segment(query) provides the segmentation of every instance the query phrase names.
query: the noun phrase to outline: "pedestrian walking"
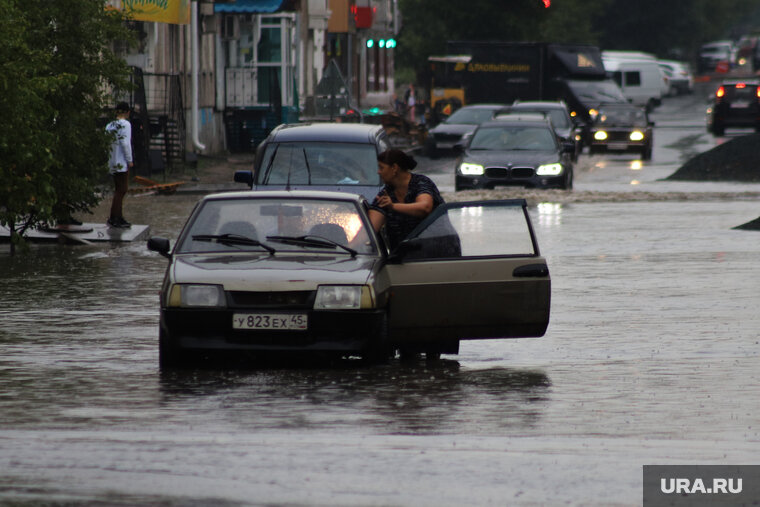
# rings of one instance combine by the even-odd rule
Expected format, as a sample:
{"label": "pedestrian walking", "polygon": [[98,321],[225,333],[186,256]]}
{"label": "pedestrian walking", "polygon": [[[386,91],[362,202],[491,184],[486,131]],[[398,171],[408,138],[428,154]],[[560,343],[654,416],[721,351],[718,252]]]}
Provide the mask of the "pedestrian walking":
{"label": "pedestrian walking", "polygon": [[409,117],[409,121],[414,124],[416,121],[416,104],[417,102],[416,91],[413,83],[410,83],[408,88],[405,93],[404,98],[404,102],[406,106]]}
{"label": "pedestrian walking", "polygon": [[109,159],[109,171],[113,178],[114,184],[114,192],[110,214],[107,224],[112,227],[121,228],[128,228],[132,225],[123,218],[123,201],[128,189],[129,169],[133,167],[133,156],[131,144],[131,125],[129,121],[130,107],[126,102],[120,102],[115,107],[116,119],[107,125],[106,131],[113,136]]}

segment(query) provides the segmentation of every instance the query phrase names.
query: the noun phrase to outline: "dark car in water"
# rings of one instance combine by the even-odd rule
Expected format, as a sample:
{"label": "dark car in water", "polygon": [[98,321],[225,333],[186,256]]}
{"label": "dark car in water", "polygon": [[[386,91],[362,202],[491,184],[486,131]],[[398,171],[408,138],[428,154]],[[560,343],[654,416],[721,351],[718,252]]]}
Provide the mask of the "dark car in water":
{"label": "dark car in water", "polygon": [[390,148],[389,138],[381,125],[345,123],[303,123],[298,124],[283,124],[274,129],[257,149],[252,171],[236,171],[234,181],[248,184],[254,190],[268,190],[291,189],[343,191],[360,194],[371,200],[382,186],[377,170],[377,155]]}
{"label": "dark car in water", "polygon": [[501,186],[519,186],[526,187],[571,189],[573,182],[573,171],[572,156],[576,146],[572,143],[563,144],[556,134],[550,122],[541,115],[533,114],[524,115],[500,115],[497,120],[481,124],[469,140],[457,162],[455,177],[455,190],[490,188]]}
{"label": "dark car in water", "polygon": [[708,111],[708,130],[715,135],[719,136],[724,134],[726,128],[736,127],[741,128],[753,128],[760,133],[760,80],[727,80],[722,82],[714,94],[712,105]]}
{"label": "dark car in water", "polygon": [[172,249],[167,238],[151,237],[147,247],[170,259],[160,292],[159,359],[161,368],[173,368],[227,351],[236,360],[287,354],[313,361],[326,357],[360,356],[372,360],[383,360],[398,350],[434,355],[458,352],[459,340],[542,336],[548,326],[550,303],[550,275],[545,259],[541,256],[524,199],[440,204],[393,252],[389,252],[382,236],[375,232],[368,217],[368,201],[357,194],[317,191],[248,191],[207,195],[194,209]]}
{"label": "dark car in water", "polygon": [[653,142],[653,130],[654,122],[650,121],[645,107],[636,106],[632,104],[605,104],[598,107],[598,113],[591,128],[591,139],[590,154],[613,152],[623,153],[630,152],[640,153],[642,160],[650,160],[652,156]]}
{"label": "dark car in water", "polygon": [[498,112],[502,111],[507,106],[502,104],[476,104],[462,107],[441,123],[429,130],[425,143],[425,154],[433,158],[444,152],[453,152],[455,146],[462,143],[479,125],[486,121],[492,120]]}

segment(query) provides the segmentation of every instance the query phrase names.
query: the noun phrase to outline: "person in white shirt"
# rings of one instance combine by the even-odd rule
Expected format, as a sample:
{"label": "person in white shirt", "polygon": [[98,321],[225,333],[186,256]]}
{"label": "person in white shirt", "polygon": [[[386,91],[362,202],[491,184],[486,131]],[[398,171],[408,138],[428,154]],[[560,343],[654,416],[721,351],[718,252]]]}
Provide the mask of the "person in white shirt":
{"label": "person in white shirt", "polygon": [[123,218],[123,201],[128,189],[128,170],[133,167],[133,157],[131,143],[131,125],[128,119],[130,114],[130,106],[125,102],[119,102],[115,109],[117,119],[107,124],[106,131],[113,136],[109,159],[109,171],[113,178],[115,187],[110,214],[107,224],[112,227],[128,228],[132,225]]}

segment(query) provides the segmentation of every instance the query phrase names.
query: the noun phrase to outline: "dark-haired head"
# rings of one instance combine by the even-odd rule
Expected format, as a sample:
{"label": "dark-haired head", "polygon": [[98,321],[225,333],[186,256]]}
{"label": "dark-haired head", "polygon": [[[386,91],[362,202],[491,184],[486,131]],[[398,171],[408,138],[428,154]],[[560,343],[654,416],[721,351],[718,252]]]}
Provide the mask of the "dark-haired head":
{"label": "dark-haired head", "polygon": [[392,165],[396,164],[403,170],[408,171],[414,169],[417,165],[416,160],[402,151],[397,149],[390,149],[378,154],[377,160],[385,164]]}
{"label": "dark-haired head", "polygon": [[127,102],[122,101],[122,102],[117,103],[115,109],[116,113],[125,113],[129,112],[131,108]]}

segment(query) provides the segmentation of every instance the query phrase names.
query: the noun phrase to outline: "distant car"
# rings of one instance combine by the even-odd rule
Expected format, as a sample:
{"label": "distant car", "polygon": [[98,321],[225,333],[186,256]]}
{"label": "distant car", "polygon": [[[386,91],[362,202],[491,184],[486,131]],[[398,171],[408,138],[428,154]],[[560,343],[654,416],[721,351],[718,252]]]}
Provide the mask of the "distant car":
{"label": "distant car", "polygon": [[512,186],[571,189],[573,182],[573,170],[572,157],[575,147],[572,143],[562,144],[549,121],[539,116],[535,119],[522,118],[510,119],[506,117],[480,125],[469,140],[457,162],[455,177],[455,190],[491,188],[498,186]]}
{"label": "distant car", "polygon": [[150,237],[147,248],[169,258],[160,294],[159,359],[160,368],[172,368],[226,351],[238,359],[276,354],[298,354],[300,358],[360,356],[370,360],[386,360],[395,350],[435,354],[457,353],[460,339],[542,337],[549,322],[550,278],[545,258],[541,257],[524,200],[443,203],[392,252],[388,252],[381,236],[375,233],[369,220],[367,199],[355,194],[314,191],[248,191],[208,195],[197,204],[172,249],[168,238]]}
{"label": "distant car", "polygon": [[640,153],[643,160],[650,160],[652,156],[653,142],[653,129],[654,123],[650,121],[646,109],[638,106],[619,104],[607,104],[599,107],[599,111],[594,123],[591,128],[592,134],[592,143],[590,147],[590,154],[609,152],[633,152]]}
{"label": "distant car", "polygon": [[671,60],[658,60],[658,64],[667,74],[669,83],[670,95],[691,94],[694,90],[694,77],[692,72],[687,63]]}
{"label": "distant car", "polygon": [[713,103],[708,111],[707,122],[709,131],[715,135],[719,136],[724,134],[726,127],[753,128],[760,133],[760,80],[752,79],[750,80],[729,80],[723,81],[714,94]]}
{"label": "distant car", "polygon": [[465,106],[457,110],[443,122],[429,130],[425,144],[425,151],[428,156],[434,157],[439,155],[444,151],[453,151],[455,145],[459,144],[483,122],[493,119],[495,115],[507,106],[503,104],[478,104]]}
{"label": "distant car", "polygon": [[544,113],[549,118],[556,133],[563,143],[571,143],[575,145],[575,149],[572,155],[573,162],[577,161],[580,154],[583,148],[583,129],[582,124],[576,124],[571,117],[568,109],[564,102],[558,101],[516,101],[509,107],[509,111],[518,113],[525,112],[537,112]]}
{"label": "distant car", "polygon": [[702,45],[700,48],[697,61],[697,72],[700,74],[715,72],[719,63],[724,63],[729,67],[735,62],[735,49],[732,41],[717,41]]}
{"label": "distant car", "polygon": [[254,190],[299,189],[342,191],[361,194],[371,200],[382,186],[377,170],[377,155],[390,147],[388,136],[381,125],[346,123],[298,123],[280,125],[273,130],[257,149],[253,171],[236,171],[234,181],[248,184]]}

